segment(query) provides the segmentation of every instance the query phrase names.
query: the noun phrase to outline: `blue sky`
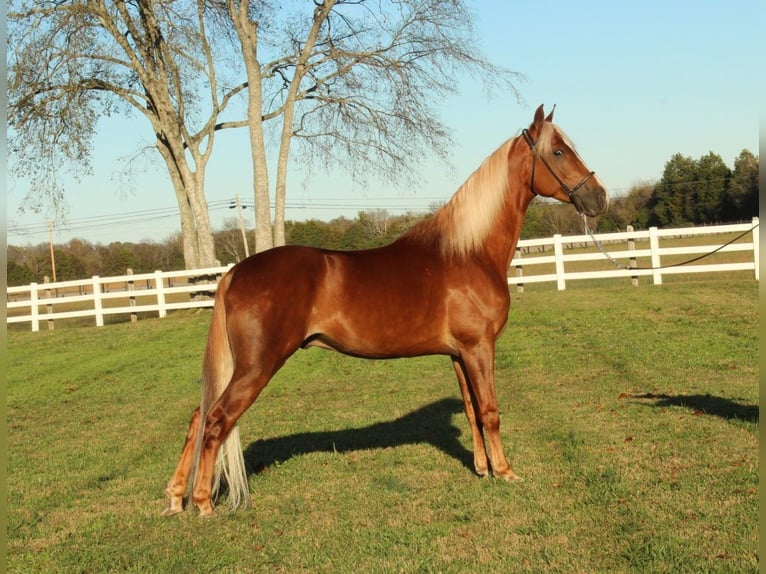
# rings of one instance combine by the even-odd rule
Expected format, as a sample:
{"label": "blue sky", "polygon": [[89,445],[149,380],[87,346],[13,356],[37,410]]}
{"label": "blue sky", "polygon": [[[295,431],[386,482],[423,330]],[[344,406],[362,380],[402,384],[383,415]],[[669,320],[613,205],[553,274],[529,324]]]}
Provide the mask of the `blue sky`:
{"label": "blue sky", "polygon": [[[458,94],[436,105],[455,137],[450,169],[436,160],[423,166],[423,185],[416,187],[383,185],[373,181],[360,189],[344,174],[307,173],[293,165],[288,182],[288,219],[354,217],[359,210],[382,208],[394,214],[409,210],[426,210],[430,204],[448,199],[480,162],[505,140],[528,125],[538,104],[557,105],[555,120],[575,142],[581,155],[615,196],[624,194],[635,184],[660,178],[666,161],[676,152],[696,158],[713,150],[731,167],[742,148],[757,153],[760,104],[764,90],[758,59],[762,10],[757,0],[591,1],[560,1],[476,0],[472,1],[482,49],[492,62],[525,75],[517,84],[522,100],[518,102],[512,94],[494,93],[489,100],[471,79],[457,79]],[[127,158],[143,145],[151,144],[151,134],[143,120],[116,118],[101,122],[94,157],[94,174],[67,186],[70,225],[57,227],[53,239],[60,243],[74,236],[105,244],[114,241],[162,240],[179,230],[174,195],[164,167],[157,159],[134,164],[130,183],[119,176]],[[251,202],[251,172],[245,132],[219,134],[208,171],[207,194],[215,227],[235,214],[225,206],[239,192],[244,203]],[[8,244],[47,242],[44,214],[18,214],[17,208],[26,191],[23,182],[10,181],[7,199]],[[252,223],[252,210],[245,211],[248,221]]]}

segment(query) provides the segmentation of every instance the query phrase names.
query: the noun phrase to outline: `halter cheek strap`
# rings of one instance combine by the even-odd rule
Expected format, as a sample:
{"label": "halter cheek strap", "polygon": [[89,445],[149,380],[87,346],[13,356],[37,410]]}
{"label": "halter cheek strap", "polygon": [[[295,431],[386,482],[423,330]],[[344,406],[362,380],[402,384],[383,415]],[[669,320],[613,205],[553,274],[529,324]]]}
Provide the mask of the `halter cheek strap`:
{"label": "halter cheek strap", "polygon": [[568,197],[579,213],[582,213],[581,204],[579,198],[574,194],[596,173],[593,171],[589,172],[585,177],[572,188],[565,183],[552,168],[544,156],[537,153],[536,144],[529,133],[527,129],[523,129],[522,134],[526,142],[529,146],[533,156],[532,170],[530,182],[530,190],[534,195],[538,195],[534,187],[534,180],[536,164],[538,157],[563,190],[567,193]]}

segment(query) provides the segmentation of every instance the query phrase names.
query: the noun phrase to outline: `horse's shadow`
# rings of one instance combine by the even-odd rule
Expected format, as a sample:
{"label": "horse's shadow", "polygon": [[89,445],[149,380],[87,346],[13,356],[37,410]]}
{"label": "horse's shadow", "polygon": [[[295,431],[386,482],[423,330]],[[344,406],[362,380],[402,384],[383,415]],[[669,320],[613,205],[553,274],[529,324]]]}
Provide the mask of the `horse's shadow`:
{"label": "horse's shadow", "polygon": [[723,419],[759,423],[759,405],[745,404],[727,398],[706,394],[684,395],[675,395],[648,393],[630,395],[635,399],[642,399],[655,401],[652,406],[661,407],[679,406],[690,409],[696,413],[716,416]]}
{"label": "horse's shadow", "polygon": [[283,462],[293,457],[316,452],[346,452],[358,450],[380,449],[410,444],[430,444],[461,463],[469,469],[473,469],[473,454],[458,440],[461,432],[452,422],[453,414],[463,411],[462,401],[454,398],[446,398],[425,406],[392,421],[376,423],[364,427],[340,430],[299,433],[281,437],[258,440],[249,444],[244,453],[248,474],[257,474],[279,462]]}

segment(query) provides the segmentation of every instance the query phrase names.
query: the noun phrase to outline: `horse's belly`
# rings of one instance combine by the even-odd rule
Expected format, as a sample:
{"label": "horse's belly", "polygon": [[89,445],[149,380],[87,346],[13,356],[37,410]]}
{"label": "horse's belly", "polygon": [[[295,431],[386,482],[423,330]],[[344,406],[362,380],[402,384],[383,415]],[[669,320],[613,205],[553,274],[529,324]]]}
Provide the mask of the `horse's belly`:
{"label": "horse's belly", "polygon": [[309,332],[303,346],[324,348],[355,356],[370,358],[384,358],[407,357],[435,354],[451,354],[456,351],[445,328],[442,328],[441,321],[436,316],[426,320],[422,317],[408,317],[393,311],[386,316],[378,313],[373,313],[351,317],[340,314],[334,316],[329,320],[318,321]]}

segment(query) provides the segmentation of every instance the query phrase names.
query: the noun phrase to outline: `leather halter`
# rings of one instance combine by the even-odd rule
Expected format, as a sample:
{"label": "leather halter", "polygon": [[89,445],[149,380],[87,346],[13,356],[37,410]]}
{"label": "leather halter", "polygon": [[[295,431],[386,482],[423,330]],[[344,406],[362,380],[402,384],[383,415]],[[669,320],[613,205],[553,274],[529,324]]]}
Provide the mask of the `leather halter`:
{"label": "leather halter", "polygon": [[558,183],[562,189],[566,192],[571,202],[575,207],[579,213],[582,213],[581,201],[575,194],[596,172],[590,171],[585,177],[572,188],[565,183],[552,168],[544,156],[540,155],[535,147],[536,143],[532,138],[527,129],[523,129],[522,134],[533,155],[533,160],[531,177],[530,182],[530,190],[534,195],[538,195],[534,188],[534,181],[536,161],[539,158],[550,173]]}

